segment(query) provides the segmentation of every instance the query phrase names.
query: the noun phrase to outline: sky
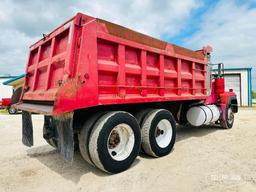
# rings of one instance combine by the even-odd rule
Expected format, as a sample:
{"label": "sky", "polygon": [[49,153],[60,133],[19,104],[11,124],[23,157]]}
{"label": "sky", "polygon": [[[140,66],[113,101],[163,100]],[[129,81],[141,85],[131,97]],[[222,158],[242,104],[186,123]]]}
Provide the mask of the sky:
{"label": "sky", "polygon": [[80,12],[111,21],[149,35],[156,37],[169,42],[195,50],[201,49],[205,45],[213,46],[212,63],[223,62],[227,68],[242,67],[253,67],[253,89],[256,90],[256,6],[256,0],[160,0],[126,0],[95,0],[91,1],[79,0],[75,1],[61,0],[0,0],[0,75],[10,74],[17,75],[24,73],[28,55],[29,46],[42,37],[43,33],[48,33],[71,17]]}

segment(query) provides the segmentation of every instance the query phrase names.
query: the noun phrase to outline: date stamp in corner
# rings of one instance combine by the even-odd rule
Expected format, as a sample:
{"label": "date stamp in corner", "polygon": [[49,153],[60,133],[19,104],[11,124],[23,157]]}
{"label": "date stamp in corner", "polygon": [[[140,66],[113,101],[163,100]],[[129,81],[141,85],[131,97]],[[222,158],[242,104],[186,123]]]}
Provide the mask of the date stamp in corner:
{"label": "date stamp in corner", "polygon": [[256,184],[256,174],[254,175],[248,175],[232,174],[214,174],[210,175],[210,177],[211,182],[212,181],[219,182],[241,182],[245,181],[252,182]]}

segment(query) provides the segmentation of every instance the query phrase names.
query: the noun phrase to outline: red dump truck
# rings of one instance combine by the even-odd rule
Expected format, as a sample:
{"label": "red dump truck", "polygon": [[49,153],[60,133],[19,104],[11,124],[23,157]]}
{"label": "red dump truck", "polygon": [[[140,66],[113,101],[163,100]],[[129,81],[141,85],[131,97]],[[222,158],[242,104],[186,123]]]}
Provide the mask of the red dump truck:
{"label": "red dump truck", "polygon": [[169,154],[174,146],[176,135],[176,124],[199,126],[214,123],[223,128],[232,128],[234,120],[234,115],[237,111],[237,102],[235,93],[231,90],[225,91],[224,81],[221,64],[218,65],[218,73],[211,75],[210,53],[211,49],[208,45],[201,50],[195,51],[174,45],[151,37],[110,22],[78,13],[78,14],[31,46],[26,71],[25,82],[19,102],[15,104],[16,108],[22,110],[22,121],[23,143],[28,146],[33,146],[33,129],[31,117],[31,113],[44,114],[43,138],[53,146],[69,161],[73,160],[74,150],[78,147],[83,158],[89,163],[107,172],[116,173],[126,170],[133,162],[140,151],[152,157],[160,157]]}

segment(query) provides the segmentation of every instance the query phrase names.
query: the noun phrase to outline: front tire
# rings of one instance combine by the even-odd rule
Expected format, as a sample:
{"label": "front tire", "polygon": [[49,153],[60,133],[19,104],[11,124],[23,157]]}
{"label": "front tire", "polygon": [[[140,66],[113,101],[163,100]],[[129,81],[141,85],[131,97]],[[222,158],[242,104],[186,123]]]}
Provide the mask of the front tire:
{"label": "front tire", "polygon": [[98,119],[93,128],[90,136],[89,143],[89,152],[91,159],[95,166],[104,171],[112,173],[118,173],[123,171],[129,168],[137,156],[139,152],[141,141],[141,136],[139,126],[136,119],[129,113],[121,111],[117,111],[115,112],[110,112],[104,115]]}
{"label": "front tire", "polygon": [[167,110],[163,109],[157,109],[159,110],[154,110],[147,114],[142,124],[141,130],[142,138],[142,147],[146,154],[147,154],[154,157],[161,157],[166,155],[170,153],[174,145],[176,137],[176,123],[174,118],[171,113]]}
{"label": "front tire", "polygon": [[220,123],[221,127],[225,129],[231,129],[233,127],[234,121],[234,111],[233,113],[231,105],[227,105],[226,109],[225,120],[221,120]]}

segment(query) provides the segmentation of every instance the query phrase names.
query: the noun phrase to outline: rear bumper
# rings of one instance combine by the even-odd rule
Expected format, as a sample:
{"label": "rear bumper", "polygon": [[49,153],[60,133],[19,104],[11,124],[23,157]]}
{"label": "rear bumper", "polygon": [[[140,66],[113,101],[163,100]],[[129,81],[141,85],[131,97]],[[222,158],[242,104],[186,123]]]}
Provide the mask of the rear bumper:
{"label": "rear bumper", "polygon": [[13,106],[13,107],[19,110],[26,111],[34,113],[38,113],[46,115],[52,115],[53,113],[53,106],[51,105],[35,104],[28,103],[24,103],[20,102],[21,103],[17,103],[11,106]]}

